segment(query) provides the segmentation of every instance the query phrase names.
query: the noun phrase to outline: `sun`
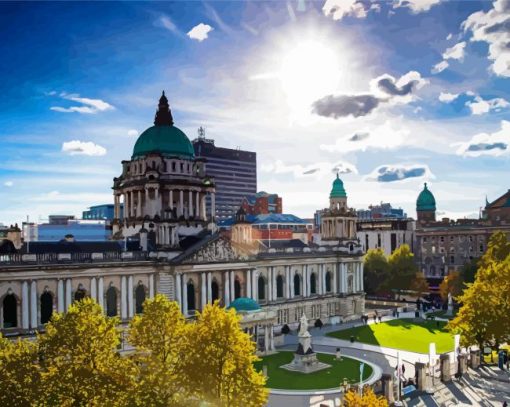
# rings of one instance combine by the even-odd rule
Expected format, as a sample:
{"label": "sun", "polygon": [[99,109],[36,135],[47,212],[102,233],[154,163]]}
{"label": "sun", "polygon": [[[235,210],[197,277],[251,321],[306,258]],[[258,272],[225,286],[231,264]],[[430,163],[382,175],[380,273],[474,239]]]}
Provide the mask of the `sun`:
{"label": "sun", "polygon": [[337,88],[341,75],[338,55],[329,47],[323,42],[312,40],[308,40],[290,46],[282,56],[279,76],[283,89],[288,96],[289,104],[293,109],[301,110],[310,107],[313,102],[319,98],[331,93]]}

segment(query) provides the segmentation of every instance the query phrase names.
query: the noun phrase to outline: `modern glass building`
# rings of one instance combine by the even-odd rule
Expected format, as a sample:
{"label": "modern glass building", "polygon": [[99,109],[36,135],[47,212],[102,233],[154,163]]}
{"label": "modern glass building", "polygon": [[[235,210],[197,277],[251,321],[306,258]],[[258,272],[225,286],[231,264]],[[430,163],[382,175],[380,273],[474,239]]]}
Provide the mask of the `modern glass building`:
{"label": "modern glass building", "polygon": [[[199,130],[199,137],[192,141],[196,158],[206,158],[206,174],[214,178],[216,186],[216,216],[218,220],[226,219],[235,215],[241,204],[244,197],[248,195],[254,195],[257,191],[257,174],[256,153],[237,149],[232,149],[215,146],[214,140],[204,138],[205,133],[201,127]],[[208,211],[210,206],[210,200],[207,201]]]}

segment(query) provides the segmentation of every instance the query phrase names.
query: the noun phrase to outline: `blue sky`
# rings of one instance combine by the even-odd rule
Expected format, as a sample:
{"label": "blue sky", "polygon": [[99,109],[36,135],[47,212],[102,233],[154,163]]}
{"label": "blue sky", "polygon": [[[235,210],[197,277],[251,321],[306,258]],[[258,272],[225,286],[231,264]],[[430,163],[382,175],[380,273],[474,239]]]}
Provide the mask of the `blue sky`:
{"label": "blue sky", "polygon": [[80,215],[88,206],[112,201],[112,179],[121,172],[121,160],[129,159],[137,136],[152,123],[160,91],[166,89],[176,124],[193,139],[200,125],[218,145],[257,151],[259,189],[282,194],[285,212],[310,217],[315,210],[326,206],[335,171],[341,171],[351,206],[359,208],[385,200],[415,216],[415,199],[425,181],[436,196],[439,213],[454,217],[474,216],[486,198],[494,199],[509,189],[510,115],[510,2],[419,0],[405,1],[337,0],[319,1],[296,0],[263,2],[183,2],[0,3],[0,144],[0,222],[7,224],[27,219],[42,220],[55,213]]}

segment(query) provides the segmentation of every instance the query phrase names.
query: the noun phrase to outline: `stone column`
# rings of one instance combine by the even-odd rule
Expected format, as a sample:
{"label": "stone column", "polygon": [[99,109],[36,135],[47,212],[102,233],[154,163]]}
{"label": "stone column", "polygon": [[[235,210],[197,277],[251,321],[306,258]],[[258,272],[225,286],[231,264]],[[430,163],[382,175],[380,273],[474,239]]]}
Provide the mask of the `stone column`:
{"label": "stone column", "polygon": [[212,303],[212,276],[211,272],[208,272],[207,275],[207,301],[208,303]]}
{"label": "stone column", "polygon": [[66,300],[65,309],[67,311],[69,307],[72,303],[72,290],[71,279],[66,279],[65,296]]}
{"label": "stone column", "polygon": [[303,297],[308,297],[309,274],[308,271],[308,265],[304,265],[303,272],[303,276],[302,291]]}
{"label": "stone column", "polygon": [[273,284],[272,275],[272,267],[266,267],[267,273],[267,285],[268,283],[267,290],[267,301],[269,302],[273,300],[272,296],[273,292],[273,287],[272,282]]}
{"label": "stone column", "polygon": [[247,270],[246,271],[246,297],[249,298],[253,298],[252,294],[251,277],[251,270],[249,269]]}
{"label": "stone column", "polygon": [[392,405],[394,401],[393,377],[391,374],[382,374],[382,381],[383,391],[384,395],[387,400],[389,405]]}
{"label": "stone column", "polygon": [[176,288],[176,300],[182,312],[181,292],[182,286],[181,279],[181,275],[179,274],[176,275],[176,280],[175,284]]}
{"label": "stone column", "polygon": [[462,354],[458,355],[458,373],[463,374],[467,373],[467,354]]}
{"label": "stone column", "polygon": [[119,217],[119,204],[118,195],[116,194],[114,194],[114,219],[118,219]]}
{"label": "stone column", "polygon": [[225,290],[224,296],[225,306],[231,305],[230,304],[230,290],[229,277],[229,273],[227,270],[224,274],[224,292]]}
{"label": "stone column", "polygon": [[185,191],[181,190],[179,192],[179,203],[178,212],[178,216],[183,216],[184,212],[183,210],[184,208],[183,194],[184,192]]}
{"label": "stone column", "polygon": [[172,211],[173,209],[173,190],[170,190],[169,193],[169,207]]}
{"label": "stone column", "polygon": [[360,264],[360,291],[363,292],[364,290],[364,265],[362,261]]}
{"label": "stone column", "polygon": [[426,391],[429,387],[428,382],[427,371],[427,367],[425,363],[417,362],[415,364],[415,369],[417,381],[417,386],[416,386],[419,391]]}
{"label": "stone column", "polygon": [[38,325],[38,313],[37,288],[36,281],[32,279],[31,283],[30,292],[30,326],[32,329],[36,329]]}
{"label": "stone column", "polygon": [[451,381],[450,359],[450,358],[448,354],[441,354],[440,357],[441,382],[447,382]]}
{"label": "stone column", "polygon": [[274,335],[273,326],[269,326],[270,340],[270,349],[271,351],[275,351],[274,339]]}
{"label": "stone column", "polygon": [[337,276],[338,267],[337,263],[336,263],[332,265],[333,269],[332,270],[332,283],[331,281],[332,287],[332,293],[335,294],[338,292],[337,281],[338,281]]}
{"label": "stone column", "polygon": [[64,291],[64,280],[60,279],[59,278],[57,285],[57,309],[59,313],[63,313],[65,309],[64,302],[65,298]]}
{"label": "stone column", "polygon": [[211,194],[211,220],[215,218],[216,216],[215,212],[216,210],[215,198],[215,194],[213,191]]}
{"label": "stone column", "polygon": [[472,369],[478,369],[480,364],[480,351],[478,350],[471,350],[470,353],[470,364]]}
{"label": "stone column", "polygon": [[347,267],[347,263],[343,264],[343,273],[344,288],[343,292],[346,293],[348,293],[348,283],[347,272],[348,268]]}
{"label": "stone column", "polygon": [[290,298],[294,298],[294,276],[291,270],[289,270],[290,286]]}
{"label": "stone column", "polygon": [[201,208],[202,216],[201,216],[204,221],[208,220],[207,219],[206,212],[206,199],[205,194],[204,194],[201,199]]}
{"label": "stone column", "polygon": [[124,209],[123,214],[126,219],[129,217],[129,193],[125,192],[127,193],[122,194],[124,195]]}
{"label": "stone column", "polygon": [[22,328],[25,329],[29,329],[29,300],[28,283],[27,281],[23,281],[22,286]]}
{"label": "stone column", "polygon": [[184,275],[182,278],[182,312],[184,316],[187,316],[188,314],[188,304],[187,287],[186,278]]}
{"label": "stone column", "polygon": [[122,275],[121,280],[121,319],[123,320],[127,319],[127,284],[126,277]]}
{"label": "stone column", "polygon": [[135,201],[134,199],[135,195],[135,191],[131,191],[130,194],[130,200],[131,212],[131,216],[134,217],[135,215]]}
{"label": "stone column", "polygon": [[150,213],[150,208],[149,191],[147,187],[145,190],[144,213],[146,214]]}
{"label": "stone column", "polygon": [[256,301],[258,301],[258,289],[257,272],[255,268],[252,273],[252,291],[253,299]]}
{"label": "stone column", "polygon": [[190,189],[189,191],[188,198],[188,217],[191,217],[193,212],[193,208],[192,199],[193,193]]}
{"label": "stone column", "polygon": [[159,193],[159,187],[156,187],[155,190],[155,198],[153,215],[160,215],[161,209],[161,201]]}
{"label": "stone column", "polygon": [[200,218],[200,195],[199,191],[196,192],[195,203],[195,216],[196,218]]}
{"label": "stone column", "polygon": [[104,310],[104,279],[103,277],[99,277],[98,284],[98,290],[97,297],[98,303]]}
{"label": "stone column", "polygon": [[206,280],[206,273],[201,273],[201,299],[202,309],[204,309],[207,302]]}
{"label": "stone column", "polygon": [[138,190],[137,195],[137,217],[142,217],[142,194],[141,190]]}
{"label": "stone column", "polygon": [[284,271],[285,269],[285,282],[284,289],[285,287],[284,294],[285,299],[290,299],[290,287],[289,266],[285,266]]}
{"label": "stone column", "polygon": [[131,274],[128,278],[128,289],[127,293],[128,305],[129,318],[132,318],[134,315],[134,298],[133,281],[133,277]]}
{"label": "stone column", "polygon": [[318,277],[319,281],[318,282],[317,292],[318,290],[319,295],[322,295],[324,291],[323,290],[323,264],[319,264]]}
{"label": "stone column", "polygon": [[230,295],[231,301],[234,301],[235,299],[235,273],[234,271],[230,271]]}
{"label": "stone column", "polygon": [[154,275],[152,274],[150,275],[149,276],[149,298],[153,298],[154,296],[154,288],[155,290],[154,283]]}
{"label": "stone column", "polygon": [[90,297],[97,302],[97,291],[96,278],[94,277],[92,277],[90,281]]}
{"label": "stone column", "polygon": [[268,352],[269,348],[269,330],[267,325],[265,326],[264,327],[264,348],[265,352]]}
{"label": "stone column", "polygon": [[271,266],[272,274],[272,287],[273,291],[272,295],[273,301],[276,301],[277,299],[277,292],[276,275],[276,271],[273,266],[272,268]]}

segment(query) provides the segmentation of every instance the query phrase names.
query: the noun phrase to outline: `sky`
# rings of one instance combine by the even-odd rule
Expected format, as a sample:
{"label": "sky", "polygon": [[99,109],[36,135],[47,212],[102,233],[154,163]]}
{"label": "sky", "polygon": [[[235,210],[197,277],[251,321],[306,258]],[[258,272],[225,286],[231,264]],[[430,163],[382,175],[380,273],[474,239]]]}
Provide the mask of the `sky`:
{"label": "sky", "polygon": [[416,198],[426,181],[436,198],[439,217],[476,217],[487,196],[490,202],[510,189],[510,1],[401,0],[389,1],[353,0],[287,1],[76,2],[0,2],[0,222],[44,221],[51,214],[78,215],[92,205],[112,202],[112,178],[121,174],[121,161],[130,159],[137,136],[152,124],[161,90],[166,90],[176,125],[194,140],[201,125],[218,146],[257,151],[258,189],[282,195],[284,212],[310,218],[315,210],[328,206],[328,196],[337,171],[344,182],[350,207],[360,208],[386,201],[415,217]]}

